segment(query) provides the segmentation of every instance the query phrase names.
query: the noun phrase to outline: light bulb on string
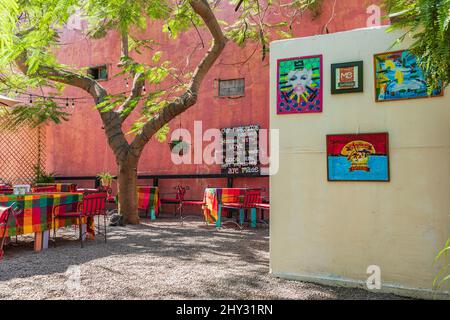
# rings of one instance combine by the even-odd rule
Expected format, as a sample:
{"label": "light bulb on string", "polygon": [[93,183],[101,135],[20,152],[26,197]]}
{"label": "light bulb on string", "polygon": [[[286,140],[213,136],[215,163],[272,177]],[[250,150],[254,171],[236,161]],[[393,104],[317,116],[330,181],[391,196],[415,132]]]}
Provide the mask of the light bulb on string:
{"label": "light bulb on string", "polygon": [[33,103],[32,99],[32,95],[30,93],[30,97],[29,102],[31,105]]}
{"label": "light bulb on string", "polygon": [[126,78],[126,87],[128,88],[129,87],[128,78]]}
{"label": "light bulb on string", "polygon": [[72,99],[72,107],[75,107],[75,101],[76,100]]}
{"label": "light bulb on string", "polygon": [[143,87],[143,93],[146,94],[146,89],[144,84]]}
{"label": "light bulb on string", "polygon": [[66,102],[66,107],[69,107],[69,100],[67,97]]}

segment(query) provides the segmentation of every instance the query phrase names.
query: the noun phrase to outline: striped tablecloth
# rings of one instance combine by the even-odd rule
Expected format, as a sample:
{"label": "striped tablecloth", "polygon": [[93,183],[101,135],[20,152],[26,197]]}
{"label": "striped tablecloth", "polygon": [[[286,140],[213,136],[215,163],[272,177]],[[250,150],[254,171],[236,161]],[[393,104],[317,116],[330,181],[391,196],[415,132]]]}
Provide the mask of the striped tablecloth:
{"label": "striped tablecloth", "polygon": [[[218,218],[218,211],[219,203],[224,204],[222,203],[238,202],[241,200],[247,189],[245,188],[206,188],[204,193],[204,197],[203,201],[205,204],[203,208],[204,212],[205,220],[209,223],[213,223],[217,222]],[[222,209],[222,216],[227,213],[226,209]]]}
{"label": "striped tablecloth", "polygon": [[[12,236],[46,231],[54,229],[52,214],[53,207],[59,204],[66,204],[69,206],[64,206],[65,210],[75,210],[84,197],[81,193],[35,193],[37,194],[15,195],[0,195],[0,206],[9,206],[15,203],[19,209],[23,210],[23,214],[19,215],[17,221],[11,216],[7,230],[7,236]],[[60,218],[55,220],[56,228],[66,227],[77,223],[77,218]],[[94,227],[94,221],[90,217],[89,219],[83,218],[82,223],[87,223],[88,227],[88,232],[92,234]]]}
{"label": "striped tablecloth", "polygon": [[138,186],[138,208],[145,211],[147,216],[150,216],[153,220],[159,212],[160,203],[159,192],[159,187],[147,186]]}

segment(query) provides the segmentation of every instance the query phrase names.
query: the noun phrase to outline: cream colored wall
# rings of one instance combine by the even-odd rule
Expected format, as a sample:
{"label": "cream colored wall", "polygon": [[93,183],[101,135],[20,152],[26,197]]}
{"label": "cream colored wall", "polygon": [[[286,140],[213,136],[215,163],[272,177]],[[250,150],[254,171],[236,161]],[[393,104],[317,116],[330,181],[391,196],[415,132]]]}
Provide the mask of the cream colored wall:
{"label": "cream colored wall", "polygon": [[[432,265],[434,257],[450,234],[450,90],[443,97],[375,103],[373,82],[373,54],[406,48],[406,45],[390,48],[396,36],[383,27],[272,42],[271,47],[270,128],[280,130],[280,170],[270,181],[271,193],[270,260],[272,274],[281,277],[327,283],[363,286],[368,276],[365,271],[369,265],[377,265],[381,268],[382,290],[430,298],[432,282],[438,268]],[[355,132],[389,132],[391,182],[327,182],[326,134]],[[324,101],[323,114],[276,115],[276,73],[277,59],[311,55],[323,54],[323,77]],[[357,60],[364,60],[364,93],[330,95],[330,64]]]}

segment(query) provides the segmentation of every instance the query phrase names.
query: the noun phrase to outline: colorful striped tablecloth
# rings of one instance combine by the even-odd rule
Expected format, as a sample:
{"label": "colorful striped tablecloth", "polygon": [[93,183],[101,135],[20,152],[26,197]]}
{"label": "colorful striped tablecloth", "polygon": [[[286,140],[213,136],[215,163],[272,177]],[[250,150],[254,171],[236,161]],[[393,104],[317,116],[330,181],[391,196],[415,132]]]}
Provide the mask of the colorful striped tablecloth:
{"label": "colorful striped tablecloth", "polygon": [[138,186],[138,209],[145,210],[147,216],[150,216],[153,220],[157,214],[158,216],[160,204],[159,191],[159,187],[147,186]]}
{"label": "colorful striped tablecloth", "polygon": [[[11,217],[7,230],[7,236],[12,236],[46,231],[54,229],[52,214],[53,207],[60,204],[66,204],[69,206],[63,206],[64,210],[76,210],[78,203],[82,201],[83,197],[82,193],[35,193],[37,194],[15,195],[0,195],[0,206],[9,206],[15,203],[19,209],[23,210],[23,214],[19,214],[17,224],[15,219]],[[60,218],[55,220],[56,228],[66,227],[77,223],[77,218]],[[92,234],[94,227],[94,222],[92,218],[86,219],[84,217],[82,223],[88,223],[87,231]]]}
{"label": "colorful striped tablecloth", "polygon": [[55,186],[57,192],[76,192],[77,190],[77,184],[73,183],[38,183],[34,186],[40,187],[51,186]]}
{"label": "colorful striped tablecloth", "polygon": [[[219,203],[223,204],[224,203],[237,202],[242,201],[242,199],[248,189],[244,188],[206,188],[204,194],[204,200],[203,198],[205,204],[203,208],[204,212],[205,220],[209,223],[213,223],[217,222],[218,218],[218,211]],[[222,216],[227,213],[227,209],[222,209]]]}

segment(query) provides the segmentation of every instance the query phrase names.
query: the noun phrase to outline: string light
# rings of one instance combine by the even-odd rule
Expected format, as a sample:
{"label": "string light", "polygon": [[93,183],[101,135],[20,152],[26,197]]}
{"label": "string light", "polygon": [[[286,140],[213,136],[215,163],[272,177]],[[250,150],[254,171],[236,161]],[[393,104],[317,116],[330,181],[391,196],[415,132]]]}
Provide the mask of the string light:
{"label": "string light", "polygon": [[128,78],[126,78],[126,87],[128,88],[129,87]]}
{"label": "string light", "polygon": [[145,83],[143,86],[143,91],[145,95],[146,93]]}
{"label": "string light", "polygon": [[30,97],[29,102],[31,105],[33,103],[32,99],[32,95],[30,93]]}
{"label": "string light", "polygon": [[69,100],[67,97],[66,102],[66,107],[69,107]]}
{"label": "string light", "polygon": [[76,100],[72,99],[72,107],[76,106],[75,105],[75,101]]}

